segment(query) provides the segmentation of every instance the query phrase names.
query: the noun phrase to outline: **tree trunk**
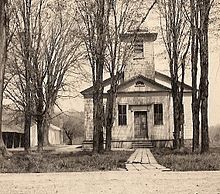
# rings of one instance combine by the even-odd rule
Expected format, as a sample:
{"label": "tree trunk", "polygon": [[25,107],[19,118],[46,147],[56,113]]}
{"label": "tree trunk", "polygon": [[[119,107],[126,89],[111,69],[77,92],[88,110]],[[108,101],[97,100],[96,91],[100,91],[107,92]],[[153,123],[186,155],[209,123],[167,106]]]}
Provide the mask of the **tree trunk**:
{"label": "tree trunk", "polygon": [[49,120],[49,116],[50,115],[46,114],[43,121],[43,125],[44,137],[44,144],[43,142],[44,146],[49,146],[50,145],[49,138],[49,128],[50,124]]}
{"label": "tree trunk", "polygon": [[44,138],[43,123],[43,119],[42,115],[39,115],[37,119],[37,132],[38,136],[37,134],[38,140],[38,150],[40,153],[43,149]]}
{"label": "tree trunk", "polygon": [[200,108],[197,98],[193,98],[192,107],[192,111],[193,127],[193,140],[192,151],[194,152],[198,152],[199,150],[199,124],[200,126],[199,117]]}
{"label": "tree trunk", "polygon": [[31,120],[30,109],[27,108],[29,107],[26,107],[25,112],[25,119],[24,123],[25,121],[24,130],[24,147],[25,151],[29,153],[30,151],[30,136]]}
{"label": "tree trunk", "polygon": [[43,149],[44,141],[44,128],[43,124],[44,116],[43,110],[44,106],[43,91],[43,88],[40,87],[42,86],[38,86],[37,96],[36,103],[37,117],[36,122],[37,120],[37,125],[38,141],[38,150],[40,153]]}
{"label": "tree trunk", "polygon": [[[174,127],[174,140],[173,145],[174,149],[181,149],[179,148],[184,147],[184,115],[183,104],[181,103],[180,96],[181,95],[177,90],[174,94],[173,92],[173,109]],[[177,92],[177,96],[176,94]]]}
{"label": "tree trunk", "polygon": [[68,132],[68,130],[64,128],[63,127],[64,133],[65,131],[66,137],[67,137],[69,141],[68,145],[73,145],[73,134]]}
{"label": "tree trunk", "polygon": [[183,104],[181,101],[180,108],[180,127],[181,137],[180,140],[181,138],[180,147],[184,147],[184,109]]}
{"label": "tree trunk", "polygon": [[24,19],[24,36],[23,38],[25,39],[24,44],[23,62],[25,66],[25,85],[26,83],[25,90],[25,105],[24,109],[25,113],[24,140],[24,147],[26,152],[29,152],[30,150],[30,131],[32,119],[32,114],[31,107],[32,103],[31,94],[31,58],[30,54],[31,50],[31,35],[30,31],[31,25],[30,19],[31,21],[31,0],[25,2],[24,12],[26,15],[26,17]]}
{"label": "tree trunk", "polygon": [[200,106],[200,101],[198,97],[197,79],[197,75],[198,67],[197,69],[198,61],[198,55],[199,45],[198,38],[199,40],[198,33],[198,27],[199,29],[198,22],[198,7],[197,3],[193,0],[190,1],[191,13],[191,64],[192,88],[192,112],[193,130],[193,134],[192,151],[194,152],[198,152],[199,148],[199,128],[200,124],[199,120]]}
{"label": "tree trunk", "polygon": [[[188,29],[187,25],[185,25],[187,22],[183,16],[185,15],[185,10],[186,2],[183,0],[179,1],[175,0],[170,0],[168,1],[162,1],[158,3],[162,5],[162,16],[164,17],[166,26],[165,27],[165,32],[163,33],[163,37],[166,47],[167,52],[169,57],[169,68],[171,80],[171,85],[173,104],[174,135],[173,145],[174,149],[180,149],[181,146],[184,146],[184,117],[183,96],[184,90],[183,86],[185,73],[185,61],[189,48],[189,46],[185,48],[183,45],[188,44],[190,40],[187,42],[185,41],[187,37],[185,33]],[[178,76],[182,75],[180,80]]]}
{"label": "tree trunk", "polygon": [[97,14],[96,19],[97,43],[97,52],[95,58],[95,64],[93,64],[93,84],[94,88],[93,97],[93,122],[94,126],[93,139],[93,151],[97,153],[103,152],[104,148],[103,127],[104,120],[103,99],[103,72],[105,61],[106,40],[105,25],[106,25],[104,20],[105,16],[105,1],[103,0],[98,0],[97,3]]}
{"label": "tree trunk", "polygon": [[[30,80],[31,78],[30,65],[26,60],[25,67],[26,81],[25,96],[25,100],[26,104],[24,108],[25,113],[24,136],[24,148],[26,152],[30,152],[30,131],[32,119],[31,102],[31,85]],[[27,58],[29,58],[28,56]]]}
{"label": "tree trunk", "polygon": [[[112,134],[112,130],[114,122],[114,112],[115,108],[116,94],[116,84],[117,80],[113,80],[111,86],[110,91],[109,89],[108,94],[106,106],[106,138],[106,148],[105,146],[106,151],[110,151],[111,149]],[[113,77],[112,79],[114,79]]]}
{"label": "tree trunk", "polygon": [[173,111],[174,127],[174,140],[173,145],[174,149],[179,149],[180,147],[180,131],[181,129],[180,124],[181,126],[180,118],[181,112],[180,112],[178,92],[178,87],[176,79],[174,75],[170,77],[172,77],[172,90],[173,106]]}
{"label": "tree trunk", "polygon": [[6,1],[2,0],[0,2],[0,155],[3,156],[8,155],[8,153],[5,145],[3,140],[2,133],[2,120],[3,102],[3,96],[4,80],[4,76],[6,60],[6,13],[5,11]]}
{"label": "tree trunk", "polygon": [[201,97],[200,95],[201,103],[201,153],[208,152],[209,150],[209,144],[208,123],[208,84],[209,86],[208,75],[209,60],[208,56],[209,54],[208,47],[208,34],[209,22],[209,18],[210,0],[204,0],[200,5],[200,21],[201,31],[199,39],[200,43],[200,62],[201,70],[200,87],[200,91]]}
{"label": "tree trunk", "polygon": [[177,103],[173,103],[173,107],[174,115],[173,113],[174,119],[174,139],[173,148],[175,149],[179,149],[180,147],[180,129],[179,110],[178,105]]}
{"label": "tree trunk", "polygon": [[206,98],[205,97],[203,101],[202,99],[201,106],[201,153],[204,153],[209,151],[209,141],[208,124],[208,99]]}
{"label": "tree trunk", "polygon": [[99,153],[103,151],[104,147],[103,142],[104,144],[103,133],[103,122],[104,118],[103,105],[103,87],[101,83],[99,81],[98,83],[96,82],[94,86],[95,90],[94,89],[93,100],[93,121],[94,125],[93,138],[93,151],[97,153]]}
{"label": "tree trunk", "polygon": [[[188,46],[188,49],[187,47],[185,54],[184,52],[181,64],[182,73],[181,78],[181,82],[179,94],[179,98],[180,114],[180,124],[181,138],[181,142],[180,147],[184,147],[185,144],[184,143],[185,139],[184,141],[184,121],[185,123],[184,115],[184,106],[183,102],[184,96],[184,89],[185,73],[185,68],[186,64],[185,63],[187,54],[190,46]],[[189,44],[190,42],[190,38],[188,43]]]}

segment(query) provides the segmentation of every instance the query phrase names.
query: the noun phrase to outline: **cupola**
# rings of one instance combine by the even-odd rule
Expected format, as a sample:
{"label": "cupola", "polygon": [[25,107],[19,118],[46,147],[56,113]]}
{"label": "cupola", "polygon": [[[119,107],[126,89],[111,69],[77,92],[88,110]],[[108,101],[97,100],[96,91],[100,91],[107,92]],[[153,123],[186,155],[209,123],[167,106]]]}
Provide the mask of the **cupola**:
{"label": "cupola", "polygon": [[143,75],[147,78],[154,80],[155,78],[155,74],[154,53],[154,41],[155,41],[157,37],[157,33],[151,33],[146,30],[140,30],[136,31],[132,30],[134,31],[129,31],[121,36],[123,42],[131,44],[133,49],[132,50],[132,54],[128,60],[125,68],[124,75],[124,81],[128,80],[135,76],[139,75]]}

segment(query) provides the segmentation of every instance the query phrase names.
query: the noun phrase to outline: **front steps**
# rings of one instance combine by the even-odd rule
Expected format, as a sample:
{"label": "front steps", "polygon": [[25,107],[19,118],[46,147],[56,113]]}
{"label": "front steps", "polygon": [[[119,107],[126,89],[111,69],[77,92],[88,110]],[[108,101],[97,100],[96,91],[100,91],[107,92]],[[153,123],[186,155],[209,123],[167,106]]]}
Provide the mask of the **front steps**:
{"label": "front steps", "polygon": [[132,142],[132,147],[133,149],[142,148],[153,148],[154,147],[151,141],[149,140],[137,140],[139,141]]}
{"label": "front steps", "polygon": [[[144,148],[153,148],[155,146],[152,142],[151,140],[143,139],[137,139],[135,140],[112,140],[112,148],[120,148],[129,149],[133,148],[131,149]],[[84,150],[91,150],[93,145],[93,144],[92,140],[87,140],[83,142],[82,146]],[[104,142],[105,144],[105,141]]]}

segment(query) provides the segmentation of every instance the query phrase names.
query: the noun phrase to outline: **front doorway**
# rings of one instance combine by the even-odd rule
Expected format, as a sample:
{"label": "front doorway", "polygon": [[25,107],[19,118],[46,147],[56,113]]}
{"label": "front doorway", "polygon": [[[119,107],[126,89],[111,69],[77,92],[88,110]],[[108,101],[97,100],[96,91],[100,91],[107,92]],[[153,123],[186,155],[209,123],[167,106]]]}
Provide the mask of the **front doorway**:
{"label": "front doorway", "polygon": [[148,138],[148,132],[147,115],[147,111],[135,111],[134,114],[134,137],[137,138]]}

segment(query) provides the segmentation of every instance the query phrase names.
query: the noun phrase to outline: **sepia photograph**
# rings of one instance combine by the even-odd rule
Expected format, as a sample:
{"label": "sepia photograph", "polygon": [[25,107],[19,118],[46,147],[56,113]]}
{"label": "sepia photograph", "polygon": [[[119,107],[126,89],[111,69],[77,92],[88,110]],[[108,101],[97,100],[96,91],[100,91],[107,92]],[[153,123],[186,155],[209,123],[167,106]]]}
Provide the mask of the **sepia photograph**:
{"label": "sepia photograph", "polygon": [[220,194],[220,15],[220,0],[0,0],[0,194],[149,194]]}

